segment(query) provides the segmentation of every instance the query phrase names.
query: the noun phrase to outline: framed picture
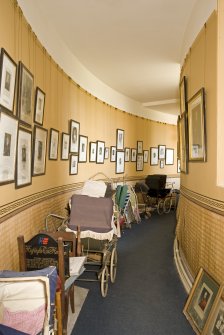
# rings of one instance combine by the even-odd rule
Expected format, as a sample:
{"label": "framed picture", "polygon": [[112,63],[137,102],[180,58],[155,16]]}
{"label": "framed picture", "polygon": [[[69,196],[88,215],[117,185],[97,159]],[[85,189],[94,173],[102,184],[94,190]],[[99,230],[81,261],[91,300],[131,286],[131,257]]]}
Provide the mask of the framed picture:
{"label": "framed picture", "polygon": [[[222,293],[215,304],[214,302],[214,305],[210,314],[208,318],[208,320],[205,327],[204,334],[209,335],[221,335],[223,334],[224,326],[224,301],[222,295],[221,297]],[[221,292],[223,293],[223,286]]]}
{"label": "framed picture", "polygon": [[79,150],[79,141],[80,127],[80,123],[76,121],[72,120],[70,120],[70,153],[74,153],[78,154]]}
{"label": "framed picture", "polygon": [[96,163],[101,164],[105,163],[104,162],[104,154],[105,142],[103,141],[99,141],[95,142],[97,143],[97,148]]}
{"label": "framed picture", "polygon": [[0,62],[0,105],[4,107],[11,112],[13,112],[14,106],[15,94],[16,80],[17,70],[17,66],[16,64],[6,51],[2,47],[1,51]]}
{"label": "framed picture", "polygon": [[129,162],[130,160],[130,148],[127,148],[126,146],[125,151],[125,162]]}
{"label": "framed picture", "polygon": [[61,160],[68,160],[69,158],[69,147],[70,135],[67,133],[62,132],[61,139]]}
{"label": "framed picture", "polygon": [[149,151],[148,150],[144,150],[143,153],[143,159],[144,163],[148,163],[148,159]]}
{"label": "framed picture", "polygon": [[144,163],[143,162],[144,158],[142,154],[137,154],[136,169],[136,171],[143,171],[143,167]]}
{"label": "framed picture", "polygon": [[109,158],[109,147],[105,147],[105,154],[104,158],[107,159]]}
{"label": "framed picture", "polygon": [[87,162],[87,151],[88,141],[88,137],[86,136],[80,135],[79,138],[79,162]]}
{"label": "framed picture", "polygon": [[167,165],[173,165],[174,163],[174,149],[168,148],[166,148],[165,163]]}
{"label": "framed picture", "polygon": [[12,115],[10,115],[2,111],[2,107],[0,110],[0,185],[9,183],[14,182],[15,178],[16,153],[17,138],[18,132],[18,120]]}
{"label": "framed picture", "polygon": [[117,150],[123,150],[124,148],[124,130],[120,129],[117,129],[117,135],[116,133],[117,138],[116,143]]}
{"label": "framed picture", "polygon": [[156,165],[158,165],[158,147],[150,147],[150,164],[151,166]]}
{"label": "framed picture", "polygon": [[77,175],[78,173],[78,155],[71,154],[70,157],[70,167],[69,174],[72,175]]}
{"label": "framed picture", "polygon": [[17,113],[20,120],[22,122],[26,125],[31,126],[32,121],[33,99],[33,85],[34,81],[33,76],[31,73],[25,66],[22,62],[19,62],[19,73],[18,92],[18,96]]}
{"label": "framed picture", "polygon": [[163,169],[164,167],[164,163],[165,165],[164,160],[160,160],[160,168]]}
{"label": "framed picture", "polygon": [[182,81],[181,79],[179,90],[180,88],[180,112],[181,114],[187,111],[187,81],[186,76],[183,76]]}
{"label": "framed picture", "polygon": [[50,129],[50,134],[49,151],[49,160],[57,160],[58,158],[58,151],[59,135],[59,131],[55,129],[51,128]]}
{"label": "framed picture", "polygon": [[166,146],[164,145],[159,145],[158,148],[158,158],[161,159],[165,159],[166,150]]}
{"label": "framed picture", "polygon": [[116,160],[116,147],[115,146],[111,146],[110,150],[111,148],[110,152],[111,150],[110,156],[110,160],[111,162],[115,162]]}
{"label": "framed picture", "polygon": [[137,149],[133,148],[131,150],[131,162],[136,162],[137,153]]}
{"label": "framed picture", "polygon": [[180,173],[181,171],[181,165],[179,157],[177,160],[177,173]]}
{"label": "framed picture", "polygon": [[220,294],[220,285],[205,271],[201,268],[196,278],[191,290],[183,311],[186,317],[197,334],[202,334],[207,320],[213,306],[213,305]]}
{"label": "framed picture", "polygon": [[43,125],[44,112],[45,104],[45,93],[38,87],[36,87],[35,100],[34,117],[34,122],[39,124],[42,125]]}
{"label": "framed picture", "polygon": [[177,158],[180,158],[180,115],[178,115],[177,124]]}
{"label": "framed picture", "polygon": [[32,132],[28,130],[23,128],[19,128],[18,135],[17,153],[16,168],[16,185],[15,183],[16,188],[18,188],[30,185],[32,182],[32,174],[31,170],[32,156],[31,152],[32,142]]}
{"label": "framed picture", "polygon": [[188,101],[188,123],[189,145],[189,161],[206,161],[206,144],[205,121],[205,91],[203,87]]}
{"label": "framed picture", "polygon": [[124,173],[125,169],[124,155],[124,151],[117,151],[116,156],[116,174],[120,174]]}
{"label": "framed picture", "polygon": [[34,137],[33,142],[34,140],[33,149],[33,168],[32,175],[34,176],[43,175],[45,174],[46,164],[46,158],[47,138],[47,133],[48,135],[47,129],[45,129],[36,125],[34,127]]}
{"label": "framed picture", "polygon": [[96,142],[90,142],[89,145],[89,162],[96,162],[96,160],[97,146]]}
{"label": "framed picture", "polygon": [[185,112],[181,115],[179,125],[179,134],[180,148],[180,152],[179,156],[180,160],[180,171],[186,174],[188,173],[188,144],[187,137],[188,139],[187,132],[187,113]]}
{"label": "framed picture", "polygon": [[137,153],[139,154],[143,154],[143,141],[137,141]]}

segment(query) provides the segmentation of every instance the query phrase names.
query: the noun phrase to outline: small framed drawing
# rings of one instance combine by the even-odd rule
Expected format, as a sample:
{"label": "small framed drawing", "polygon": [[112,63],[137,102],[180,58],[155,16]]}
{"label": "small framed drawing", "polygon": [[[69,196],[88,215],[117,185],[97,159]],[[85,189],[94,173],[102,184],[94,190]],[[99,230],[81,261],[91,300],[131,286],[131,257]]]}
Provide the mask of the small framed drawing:
{"label": "small framed drawing", "polygon": [[115,162],[116,160],[116,147],[115,146],[111,146],[110,150],[111,148],[110,152],[111,150],[110,156],[110,160],[111,162]]}
{"label": "small framed drawing", "polygon": [[150,164],[151,166],[156,165],[158,165],[158,147],[150,147]]}
{"label": "small framed drawing", "polygon": [[43,125],[44,112],[45,104],[45,93],[38,87],[36,87],[35,100],[34,117],[34,122],[40,125]]}
{"label": "small framed drawing", "polygon": [[62,132],[61,139],[61,160],[68,160],[69,158],[69,147],[70,135],[67,133]]}
{"label": "small framed drawing", "polygon": [[206,323],[212,308],[217,299],[220,295],[220,285],[205,271],[201,268],[199,271],[191,290],[184,308],[183,312],[186,317],[197,334],[202,334]]}
{"label": "small framed drawing", "polygon": [[19,118],[21,122],[28,126],[31,126],[32,121],[33,99],[33,85],[34,81],[33,76],[31,73],[25,66],[22,62],[19,62],[19,73],[18,92],[18,96],[17,113]]}
{"label": "small framed drawing", "polygon": [[79,139],[80,127],[80,123],[76,121],[72,120],[70,120],[70,153],[74,153],[78,154],[79,150]]}
{"label": "small framed drawing", "polygon": [[158,148],[158,159],[165,159],[166,147],[165,145],[159,145]]}
{"label": "small framed drawing", "polygon": [[144,158],[142,154],[137,154],[136,169],[136,171],[143,171],[143,167],[144,163],[143,160],[144,162]]}
{"label": "small framed drawing", "polygon": [[208,318],[208,320],[205,327],[204,334],[209,335],[221,335],[223,334],[224,326],[224,301],[222,296],[223,292],[223,286],[222,288],[220,298],[218,298],[216,303],[214,303],[214,307],[213,307],[211,312]]}
{"label": "small framed drawing", "polygon": [[88,137],[86,136],[80,135],[79,138],[79,161],[80,163],[87,162],[87,151],[88,141]]}
{"label": "small framed drawing", "polygon": [[160,168],[163,169],[164,167],[164,160],[160,160]]}
{"label": "small framed drawing", "polygon": [[89,145],[89,162],[96,162],[96,152],[97,146],[96,142],[90,142]]}
{"label": "small framed drawing", "polygon": [[96,163],[99,164],[103,164],[104,162],[104,154],[105,142],[103,141],[99,141],[95,142],[97,143],[97,148]]}
{"label": "small framed drawing", "polygon": [[17,70],[17,66],[16,64],[6,51],[2,47],[1,51],[0,60],[0,105],[4,107],[11,112],[13,112],[14,106],[15,94],[16,80]]}
{"label": "small framed drawing", "polygon": [[181,171],[181,166],[180,159],[177,159],[177,173],[180,173]]}
{"label": "small framed drawing", "polygon": [[28,130],[23,128],[19,128],[18,135],[17,153],[16,168],[16,182],[15,187],[18,188],[30,185],[32,182],[31,162],[32,162],[31,150],[32,144],[32,132]]}
{"label": "small framed drawing", "polygon": [[125,151],[125,162],[129,162],[130,160],[130,148],[127,148],[126,146]]}
{"label": "small framed drawing", "polygon": [[131,162],[136,162],[137,153],[137,149],[133,148],[131,150]]}
{"label": "small framed drawing", "polygon": [[124,148],[124,130],[120,129],[117,129],[116,136],[117,136],[116,143],[117,150],[123,150]]}
{"label": "small framed drawing", "polygon": [[2,111],[3,107],[0,110],[0,185],[9,183],[14,182],[15,178],[16,154],[17,139],[18,131],[18,120],[12,115],[10,115]]}
{"label": "small framed drawing", "polygon": [[109,159],[109,147],[105,147],[105,154],[104,158],[107,159]]}
{"label": "small framed drawing", "polygon": [[78,173],[78,155],[71,154],[70,157],[70,169],[69,174],[72,175],[77,175]]}
{"label": "small framed drawing", "polygon": [[34,128],[34,134],[33,143],[34,141],[33,148],[33,168],[32,175],[35,176],[43,175],[45,174],[46,166],[46,158],[47,138],[47,133],[48,135],[47,129],[45,129],[39,126],[35,125]]}
{"label": "small framed drawing", "polygon": [[165,163],[167,165],[173,165],[174,163],[174,149],[168,148],[166,148]]}
{"label": "small framed drawing", "polygon": [[143,153],[143,159],[144,163],[148,163],[148,159],[149,151],[148,150],[144,150]]}
{"label": "small framed drawing", "polygon": [[205,122],[205,91],[203,87],[188,101],[188,121],[189,143],[189,161],[206,161],[206,145]]}
{"label": "small framed drawing", "polygon": [[124,151],[117,151],[116,156],[116,174],[120,174],[124,173],[125,167],[124,155]]}
{"label": "small framed drawing", "polygon": [[181,114],[185,112],[186,110],[187,112],[187,81],[186,76],[183,76],[182,80],[181,80],[179,89],[180,91],[180,112]]}
{"label": "small framed drawing", "polygon": [[137,153],[139,154],[143,154],[143,141],[137,141]]}
{"label": "small framed drawing", "polygon": [[58,151],[59,135],[59,131],[55,129],[51,128],[50,129],[50,134],[49,151],[49,160],[57,160],[58,158]]}

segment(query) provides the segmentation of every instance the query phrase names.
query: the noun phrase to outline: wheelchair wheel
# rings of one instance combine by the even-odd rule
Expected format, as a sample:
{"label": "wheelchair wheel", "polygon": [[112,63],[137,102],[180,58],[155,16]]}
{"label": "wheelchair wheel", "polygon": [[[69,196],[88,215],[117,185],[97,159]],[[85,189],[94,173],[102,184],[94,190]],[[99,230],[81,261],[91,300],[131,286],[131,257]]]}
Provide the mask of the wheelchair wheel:
{"label": "wheelchair wheel", "polygon": [[105,266],[102,272],[101,277],[101,293],[102,297],[106,297],[108,290],[108,277],[109,275],[108,268],[109,267]]}
{"label": "wheelchair wheel", "polygon": [[116,278],[117,266],[117,251],[115,247],[112,251],[111,255],[110,264],[110,279],[112,283],[114,283]]}
{"label": "wheelchair wheel", "polygon": [[170,196],[169,195],[166,199],[165,197],[164,204],[164,212],[167,214],[170,212],[172,203],[172,200]]}
{"label": "wheelchair wheel", "polygon": [[160,199],[158,202],[157,209],[158,214],[161,215],[164,213],[164,200]]}

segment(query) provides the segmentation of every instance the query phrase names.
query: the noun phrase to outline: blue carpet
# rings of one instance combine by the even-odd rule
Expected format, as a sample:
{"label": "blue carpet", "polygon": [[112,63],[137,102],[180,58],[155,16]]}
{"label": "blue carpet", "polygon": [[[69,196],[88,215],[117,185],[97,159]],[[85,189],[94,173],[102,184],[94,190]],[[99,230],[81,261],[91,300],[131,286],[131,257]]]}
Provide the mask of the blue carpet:
{"label": "blue carpet", "polygon": [[154,213],[149,220],[145,220],[138,224],[133,224],[131,229],[125,230],[118,242],[118,265],[116,281],[113,285],[110,283],[107,298],[101,298],[100,283],[88,283],[78,282],[78,286],[88,287],[90,290],[77,321],[73,330],[72,335],[127,335],[190,335],[195,334],[182,312],[187,296],[176,270],[173,258],[173,249],[174,233],[176,221],[174,212],[160,216]]}

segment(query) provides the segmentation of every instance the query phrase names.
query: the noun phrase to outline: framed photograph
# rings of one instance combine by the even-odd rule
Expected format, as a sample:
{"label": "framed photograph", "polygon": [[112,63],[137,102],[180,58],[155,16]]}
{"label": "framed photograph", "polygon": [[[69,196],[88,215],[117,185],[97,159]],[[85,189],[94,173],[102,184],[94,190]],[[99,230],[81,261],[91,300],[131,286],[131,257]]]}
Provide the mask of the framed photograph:
{"label": "framed photograph", "polygon": [[62,132],[61,139],[61,160],[68,160],[69,158],[69,147],[70,135],[67,133]]}
{"label": "framed photograph", "polygon": [[206,140],[205,117],[205,91],[203,87],[188,101],[188,123],[189,145],[189,161],[206,161]]}
{"label": "framed photograph", "polygon": [[105,147],[105,154],[104,158],[107,159],[109,159],[109,147]]}
{"label": "framed photograph", "polygon": [[166,150],[166,146],[164,145],[159,145],[158,148],[158,158],[161,159],[165,159]]}
{"label": "framed photograph", "polygon": [[160,168],[163,169],[165,164],[164,161],[165,160],[160,160]]}
{"label": "framed photograph", "polygon": [[131,150],[131,162],[136,162],[137,154],[137,149],[133,148]]}
{"label": "framed photograph", "polygon": [[44,112],[45,104],[45,93],[38,87],[36,87],[35,100],[34,117],[34,122],[40,125],[43,125]]}
{"label": "framed photograph", "polygon": [[57,160],[58,158],[58,151],[59,135],[59,131],[55,129],[51,128],[50,129],[50,134],[49,151],[49,160]]}
{"label": "framed photograph", "polygon": [[220,286],[206,271],[201,268],[195,280],[184,308],[183,312],[193,328],[197,334],[202,334],[207,320],[213,306],[217,298],[220,294]]}
{"label": "framed photograph", "polygon": [[143,156],[144,158],[143,159],[144,163],[148,163],[149,150],[148,152],[148,150],[144,150],[143,152]]}
{"label": "framed photograph", "polygon": [[115,162],[116,160],[116,147],[115,146],[111,146],[110,150],[111,148],[110,152],[111,150],[110,156],[110,160],[111,162]]}
{"label": "framed photograph", "polygon": [[36,125],[34,127],[34,136],[33,143],[34,141],[33,148],[33,168],[32,175],[35,176],[43,175],[45,174],[46,166],[46,158],[47,138],[47,133],[48,135],[47,129],[45,129]]}
{"label": "framed photograph", "polygon": [[130,148],[127,148],[126,146],[125,151],[125,162],[129,162],[130,160]]}
{"label": "framed photograph", "polygon": [[32,132],[28,130],[23,128],[19,128],[18,135],[17,153],[16,168],[16,185],[15,183],[16,188],[18,188],[30,185],[32,182],[32,174],[31,170],[32,156],[31,150],[32,146]]}
{"label": "framed photograph", "polygon": [[180,84],[179,91],[180,89],[180,112],[181,114],[187,111],[187,81],[186,76],[184,76],[181,81]]}
{"label": "framed photograph", "polygon": [[15,181],[15,176],[16,154],[17,139],[18,131],[18,121],[12,114],[12,116],[2,111],[2,107],[0,110],[0,185],[10,183]]}
{"label": "framed photograph", "polygon": [[79,138],[79,161],[80,163],[87,162],[87,151],[88,141],[88,137],[86,136],[80,135]]}
{"label": "framed photograph", "polygon": [[156,165],[158,165],[158,147],[150,147],[150,164],[151,166]]}
{"label": "framed photograph", "polygon": [[[223,335],[224,327],[224,301],[222,295],[221,297],[222,293],[215,304],[214,302],[214,305],[210,314],[208,318],[208,320],[205,327],[204,334],[209,335]],[[221,292],[223,293],[223,286]]]}
{"label": "framed photograph", "polygon": [[143,171],[143,169],[144,161],[143,163],[144,158],[142,154],[137,154],[136,167],[136,171]]}
{"label": "framed photograph", "polygon": [[14,107],[15,93],[16,84],[17,66],[16,64],[6,51],[2,47],[1,51],[0,62],[0,105],[4,107],[11,112],[13,112]]}
{"label": "framed photograph", "polygon": [[120,129],[117,129],[116,138],[117,138],[116,143],[117,150],[123,150],[124,148],[124,130]]}
{"label": "framed photograph", "polygon": [[174,165],[174,149],[168,148],[166,148],[165,163],[167,165]]}
{"label": "framed photograph", "polygon": [[33,91],[34,81],[33,76],[31,73],[25,66],[22,62],[19,62],[19,73],[18,92],[18,96],[17,113],[20,120],[22,122],[26,125],[31,126],[33,118],[32,116],[33,104]]}
{"label": "framed photograph", "polygon": [[180,171],[186,174],[188,173],[188,144],[187,137],[188,139],[187,132],[187,113],[185,112],[181,115],[179,125],[179,130],[180,152],[179,156],[180,160]]}
{"label": "framed photograph", "polygon": [[179,157],[177,160],[177,173],[180,173],[181,171],[181,165]]}
{"label": "framed photograph", "polygon": [[143,141],[137,141],[137,154],[143,154]]}
{"label": "framed photograph", "polygon": [[80,123],[76,121],[72,120],[70,120],[70,153],[74,153],[78,154],[79,150],[79,141],[80,127]]}
{"label": "framed photograph", "polygon": [[104,156],[105,142],[103,141],[99,141],[95,142],[97,143],[97,148],[96,163],[101,164],[105,163],[104,162]]}
{"label": "framed photograph", "polygon": [[96,160],[97,146],[96,142],[90,142],[89,145],[89,162],[96,162]]}
{"label": "framed photograph", "polygon": [[125,169],[124,153],[124,151],[117,151],[116,156],[116,174],[120,174],[124,173]]}
{"label": "framed photograph", "polygon": [[71,154],[70,157],[70,167],[69,174],[72,175],[77,175],[78,173],[78,155]]}

